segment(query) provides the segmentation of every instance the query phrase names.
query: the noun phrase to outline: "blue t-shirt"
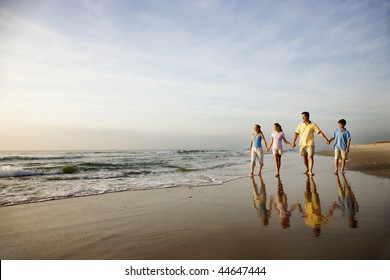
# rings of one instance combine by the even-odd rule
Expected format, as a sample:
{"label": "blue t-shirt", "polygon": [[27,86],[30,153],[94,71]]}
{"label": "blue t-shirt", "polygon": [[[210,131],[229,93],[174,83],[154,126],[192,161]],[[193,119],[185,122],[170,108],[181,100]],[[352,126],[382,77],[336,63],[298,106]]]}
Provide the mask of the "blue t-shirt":
{"label": "blue t-shirt", "polygon": [[347,147],[347,142],[352,140],[349,132],[347,129],[342,130],[340,129],[336,129],[334,133],[335,143],[334,141],[333,149],[337,149],[340,150],[345,151]]}
{"label": "blue t-shirt", "polygon": [[262,138],[260,133],[257,135],[253,134],[252,137],[253,142],[253,146],[251,147],[258,148],[262,148],[261,142]]}

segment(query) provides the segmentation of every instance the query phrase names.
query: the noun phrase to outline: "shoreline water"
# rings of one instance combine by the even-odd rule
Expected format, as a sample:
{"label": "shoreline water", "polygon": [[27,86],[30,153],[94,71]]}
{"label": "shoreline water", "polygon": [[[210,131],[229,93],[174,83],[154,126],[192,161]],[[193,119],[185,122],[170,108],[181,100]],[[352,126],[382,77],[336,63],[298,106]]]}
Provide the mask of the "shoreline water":
{"label": "shoreline water", "polygon": [[0,207],[0,221],[2,228],[0,235],[0,259],[146,259],[222,259],[301,259],[305,260],[336,259],[390,259],[389,226],[389,205],[390,191],[386,178],[366,175],[362,173],[348,170],[345,175],[333,176],[333,160],[328,157],[317,157],[314,169],[316,175],[310,178],[302,173],[304,167],[300,160],[298,165],[289,167],[288,162],[282,162],[281,178],[275,178],[272,163],[268,161],[263,175],[238,179],[220,185],[192,187],[181,187],[140,191],[130,191],[4,207]]}
{"label": "shoreline water", "polygon": [[151,151],[116,151],[106,152],[102,151],[76,152],[52,152],[0,153],[0,183],[2,187],[0,191],[0,206],[5,206],[93,195],[131,190],[139,190],[174,187],[185,185],[193,186],[216,185],[238,178],[242,177],[243,173],[242,169],[248,160],[247,151],[195,150],[159,150]]}

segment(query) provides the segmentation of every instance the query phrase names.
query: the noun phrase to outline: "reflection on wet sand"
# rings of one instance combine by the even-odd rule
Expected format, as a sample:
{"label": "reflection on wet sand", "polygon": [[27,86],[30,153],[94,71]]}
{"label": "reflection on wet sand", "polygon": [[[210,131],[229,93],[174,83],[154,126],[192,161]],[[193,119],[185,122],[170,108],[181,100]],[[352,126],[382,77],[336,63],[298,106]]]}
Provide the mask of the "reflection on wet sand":
{"label": "reflection on wet sand", "polygon": [[262,176],[258,176],[258,184],[256,177],[251,177],[251,184],[253,195],[253,205],[256,211],[256,214],[260,222],[264,227],[268,226],[271,220],[272,211],[277,214],[280,221],[280,229],[286,229],[290,227],[294,210],[298,209],[305,223],[312,231],[313,237],[320,237],[324,228],[328,225],[329,218],[334,215],[336,210],[340,210],[348,222],[349,227],[357,229],[358,223],[356,216],[359,210],[359,206],[353,191],[344,174],[335,174],[338,193],[338,202],[334,201],[330,206],[326,214],[322,213],[320,197],[317,191],[317,186],[314,180],[313,176],[306,175],[304,198],[304,208],[299,201],[289,207],[287,195],[284,190],[284,187],[280,176],[276,178],[276,199],[271,195],[267,198],[266,186]]}
{"label": "reflection on wet sand", "polygon": [[353,191],[352,191],[351,187],[346,178],[344,173],[341,174],[343,181],[343,187],[340,180],[339,174],[335,174],[337,187],[338,188],[339,204],[335,202],[334,203],[335,206],[342,211],[342,216],[348,219],[348,224],[350,228],[358,228],[358,222],[356,218],[356,215],[359,209],[359,206]]}
{"label": "reflection on wet sand", "polygon": [[289,211],[288,208],[287,194],[285,194],[283,187],[280,177],[280,176],[275,178],[277,178],[277,184],[276,201],[274,204],[274,206],[277,212],[280,219],[280,225],[282,229],[286,229],[286,228],[290,227],[290,219],[294,210],[298,208],[299,208],[300,210],[301,206],[299,203],[292,205]]}
{"label": "reflection on wet sand", "polygon": [[271,196],[268,210],[267,208],[267,198],[265,185],[261,175],[259,176],[260,180],[260,188],[258,188],[258,187],[253,176],[251,178],[253,194],[253,199],[254,207],[256,210],[256,214],[260,221],[263,226],[267,226],[269,224],[269,220],[271,216],[271,207],[273,201]]}
{"label": "reflection on wet sand", "polygon": [[306,190],[304,194],[304,200],[305,214],[301,209],[305,223],[312,229],[312,233],[315,238],[321,236],[321,230],[326,226],[328,219],[333,213],[333,211],[336,207],[336,205],[333,205],[326,215],[322,215],[320,199],[318,194],[316,185],[312,176],[307,175],[306,186]]}

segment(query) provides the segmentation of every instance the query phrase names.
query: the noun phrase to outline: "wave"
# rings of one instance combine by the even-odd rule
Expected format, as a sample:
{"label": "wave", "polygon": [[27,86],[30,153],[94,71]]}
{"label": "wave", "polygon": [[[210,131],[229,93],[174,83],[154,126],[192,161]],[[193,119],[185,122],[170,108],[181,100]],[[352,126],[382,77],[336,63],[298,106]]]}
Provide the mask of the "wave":
{"label": "wave", "polygon": [[200,168],[192,167],[194,168],[186,167],[181,167],[177,169],[177,171],[182,172],[192,172],[202,170],[204,170],[204,168]]}
{"label": "wave", "polygon": [[198,153],[202,153],[207,151],[203,150],[178,150],[177,153],[180,154],[187,154]]}
{"label": "wave", "polygon": [[32,170],[24,169],[20,167],[15,167],[8,165],[6,166],[1,166],[0,169],[0,178],[15,177],[35,176],[46,175],[55,175],[65,173],[61,170]]}
{"label": "wave", "polygon": [[151,174],[152,172],[153,171],[137,170],[135,171],[130,171],[123,173],[128,176],[137,175],[142,175]]}
{"label": "wave", "polygon": [[153,173],[152,171],[144,170],[131,170],[124,172],[112,172],[99,174],[79,171],[79,167],[75,166],[69,166],[52,168],[32,169],[27,169],[8,165],[0,167],[0,178],[25,177],[39,176],[60,175],[72,175],[77,174],[75,178],[75,176],[59,176],[47,178],[47,180],[53,181],[54,180],[77,180],[106,179],[118,178],[132,176],[141,175],[145,175]]}
{"label": "wave", "polygon": [[34,156],[16,155],[13,155],[9,156],[0,156],[0,161],[12,161],[29,160],[33,161],[44,160],[59,160],[76,159],[83,158],[83,156],[82,155],[78,155],[60,156]]}
{"label": "wave", "polygon": [[78,167],[76,166],[67,166],[62,168],[62,172],[66,174],[73,174],[77,172],[78,172]]}
{"label": "wave", "polygon": [[207,153],[212,153],[210,154],[218,153],[231,152],[233,151],[223,150],[177,150],[175,151],[179,154],[192,154]]}
{"label": "wave", "polygon": [[56,200],[79,197],[84,197],[88,196],[99,195],[108,193],[121,192],[129,190],[126,188],[114,188],[116,189],[104,190],[98,190],[80,191],[72,193],[60,194],[55,195],[37,196],[32,196],[22,197],[15,199],[10,199],[2,201],[0,201],[0,207],[5,206],[10,206],[23,204],[43,202],[47,201]]}
{"label": "wave", "polygon": [[138,190],[187,186],[194,187],[208,185],[215,185],[241,177],[245,174],[249,156],[247,151],[199,150],[150,150],[146,151],[102,152],[79,151],[71,153],[63,152],[13,152],[0,155],[0,206],[60,199],[79,196],[83,196],[128,190]]}
{"label": "wave", "polygon": [[[58,200],[70,198],[82,197],[112,193],[127,191],[135,191],[157,189],[162,189],[187,186],[195,187],[199,187],[209,185],[219,185],[223,183],[241,178],[240,176],[236,176],[236,177],[224,180],[219,180],[210,176],[208,181],[198,182],[191,184],[187,182],[183,182],[167,183],[152,185],[143,184],[142,186],[136,184],[134,185],[121,186],[117,187],[112,187],[105,189],[96,189],[74,190],[71,192],[66,191],[65,193],[51,194],[44,194],[38,195],[34,194],[28,195],[20,195],[10,196],[3,200],[0,200],[0,207],[17,205],[42,202],[54,200]],[[110,178],[121,178],[114,176]],[[101,179],[100,177],[95,179]]]}
{"label": "wave", "polygon": [[[107,174],[109,179],[114,174],[114,178],[117,176],[122,177],[153,174],[158,175],[172,173],[180,173],[203,172],[210,170],[215,170],[234,167],[242,165],[246,163],[245,161],[210,163],[191,164],[185,163],[177,163],[164,161],[138,162],[130,163],[115,163],[93,162],[81,162],[70,165],[66,165],[56,164],[48,167],[44,165],[31,167],[24,166],[24,167],[9,165],[0,166],[0,178],[15,177],[41,176],[48,175],[70,175],[77,174],[78,179],[86,179],[95,178],[96,174],[98,174],[98,178],[103,179],[107,178],[102,174]],[[75,180],[73,178],[62,176],[56,180]]]}

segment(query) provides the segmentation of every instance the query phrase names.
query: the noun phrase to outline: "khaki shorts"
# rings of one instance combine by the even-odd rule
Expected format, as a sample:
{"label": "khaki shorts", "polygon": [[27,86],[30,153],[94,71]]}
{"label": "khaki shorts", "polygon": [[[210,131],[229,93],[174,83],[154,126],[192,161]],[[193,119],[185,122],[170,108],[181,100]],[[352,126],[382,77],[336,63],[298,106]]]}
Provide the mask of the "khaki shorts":
{"label": "khaki shorts", "polygon": [[301,146],[300,149],[300,155],[305,157],[310,156],[314,156],[315,148],[315,146]]}
{"label": "khaki shorts", "polygon": [[337,161],[338,159],[347,160],[348,158],[348,157],[345,151],[337,149],[335,149],[335,155],[334,157]]}
{"label": "khaki shorts", "polygon": [[273,149],[273,154],[276,155],[282,155],[283,153],[283,149],[281,148],[277,148]]}

